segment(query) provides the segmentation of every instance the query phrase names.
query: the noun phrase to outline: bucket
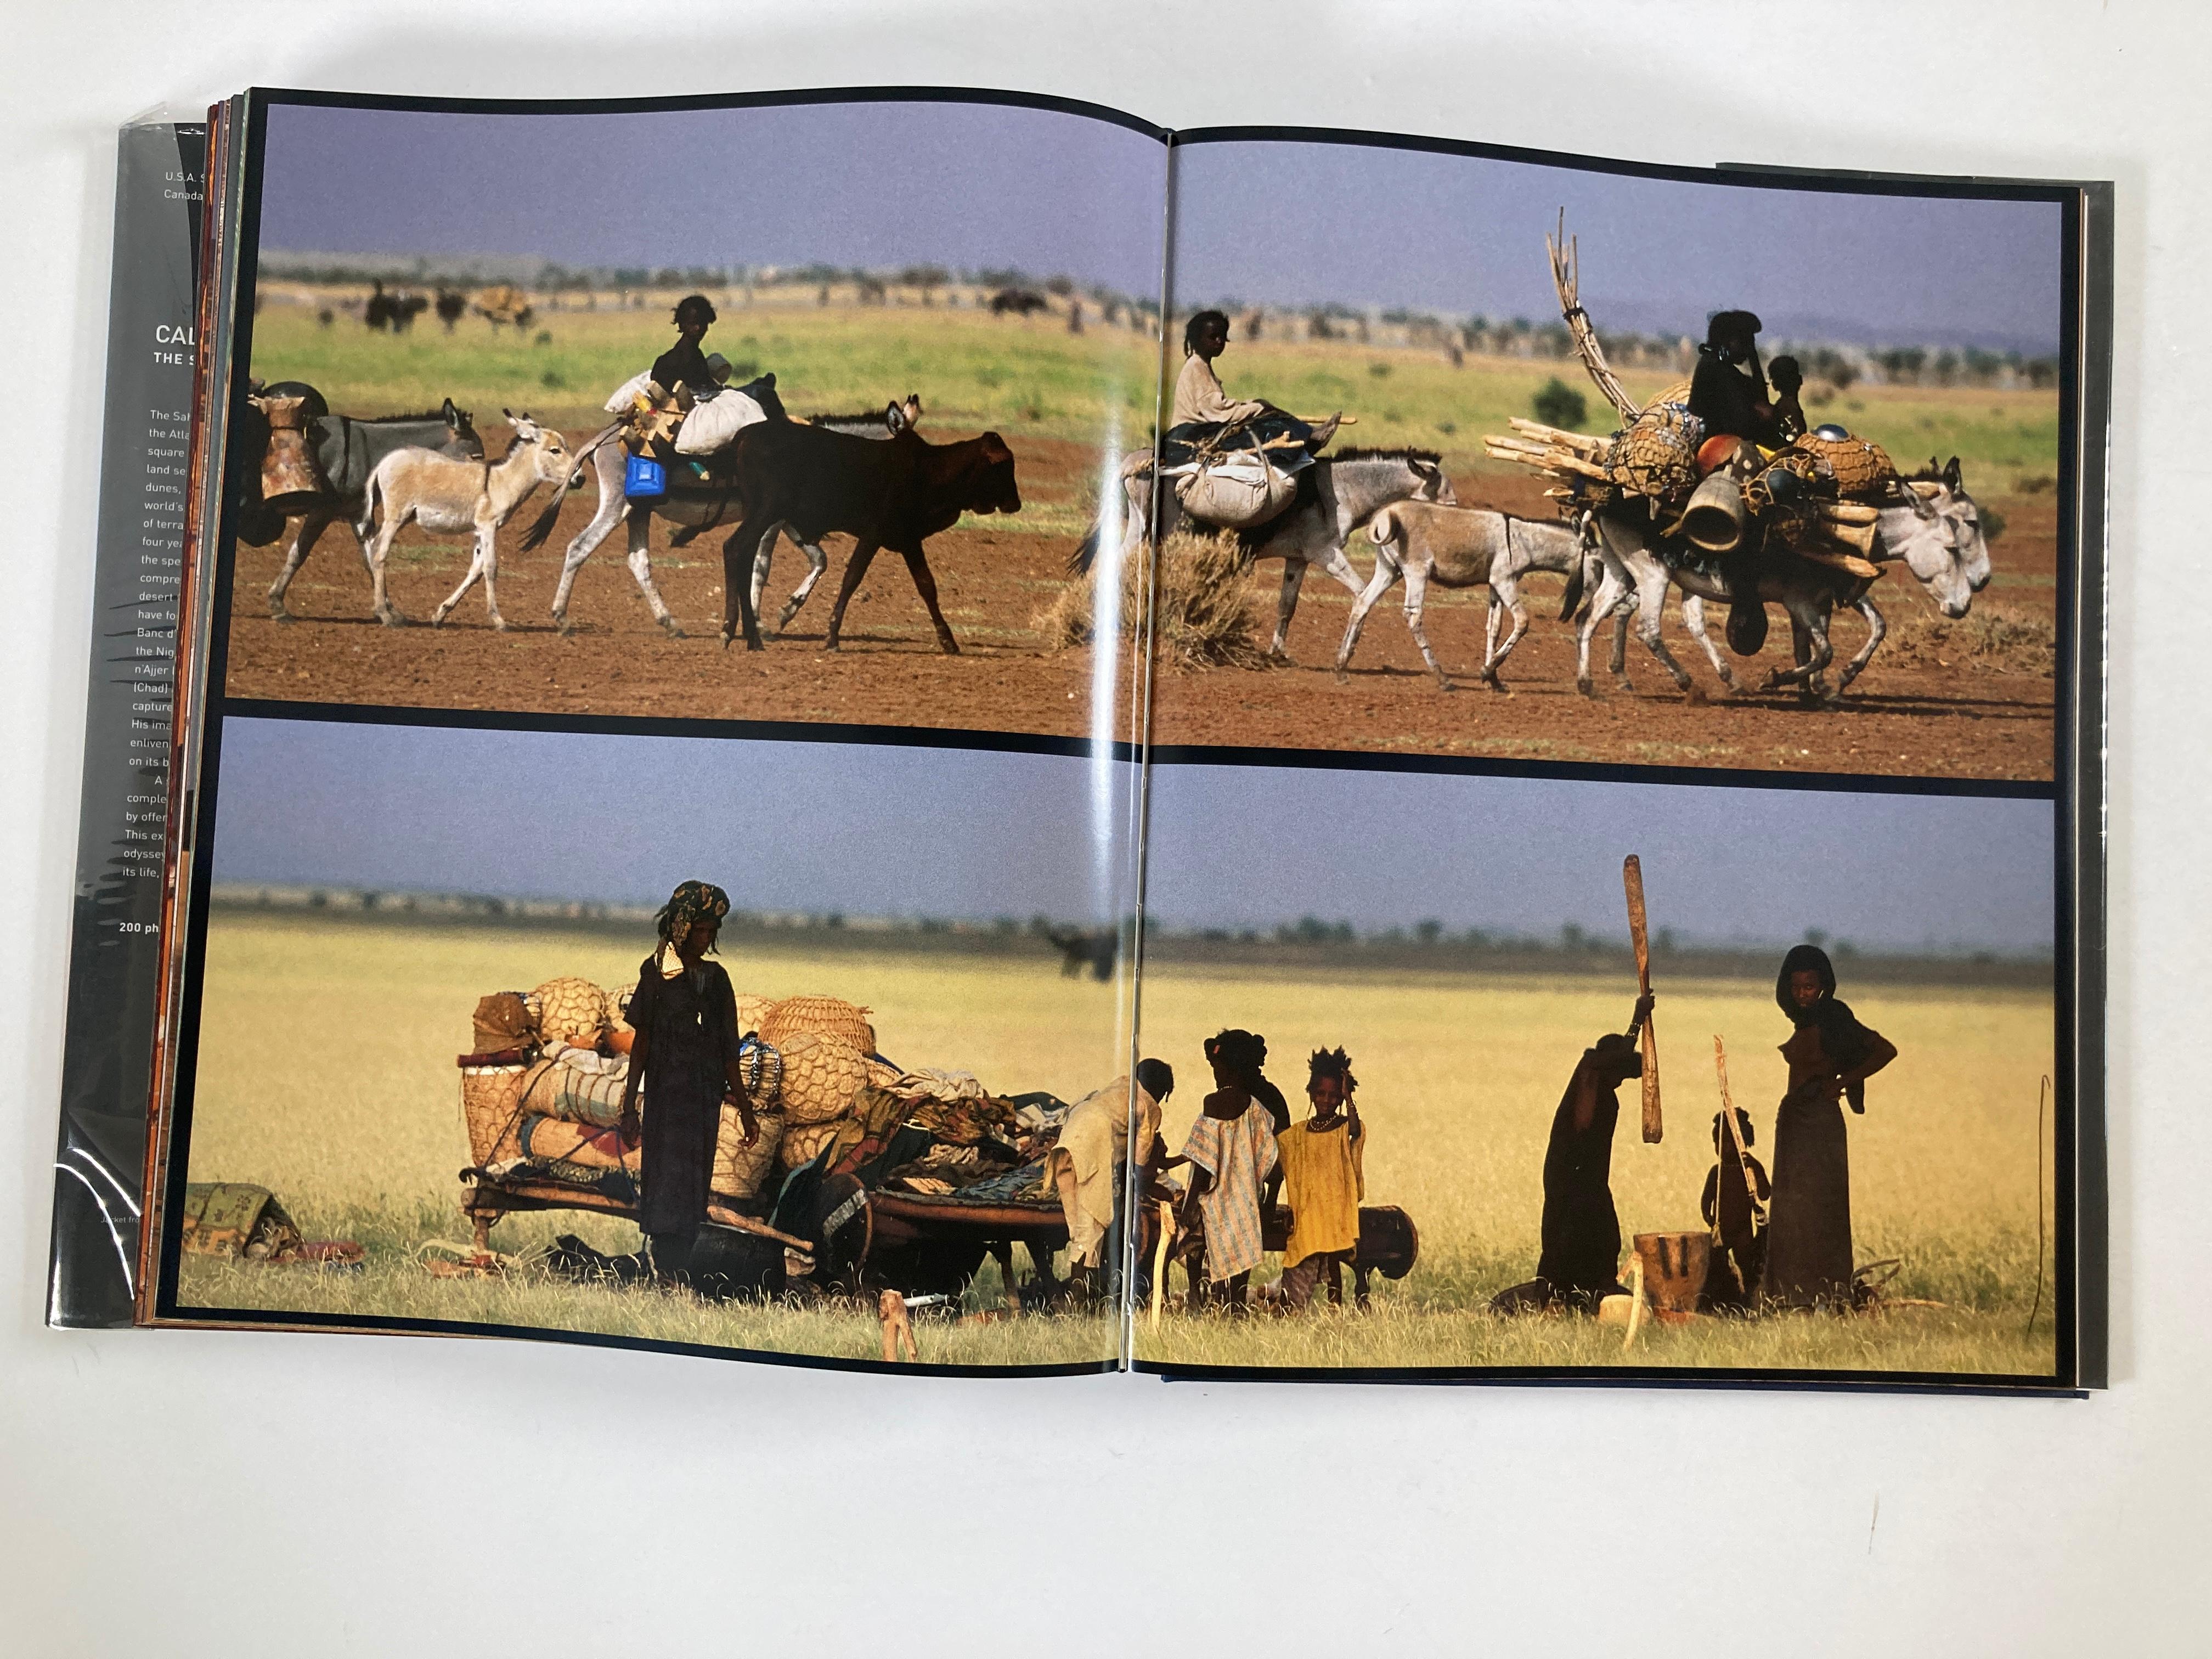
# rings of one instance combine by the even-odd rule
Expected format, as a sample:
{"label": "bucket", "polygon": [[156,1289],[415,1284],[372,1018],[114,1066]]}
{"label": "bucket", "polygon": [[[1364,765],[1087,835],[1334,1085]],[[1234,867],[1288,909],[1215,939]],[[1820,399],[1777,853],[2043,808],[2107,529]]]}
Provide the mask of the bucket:
{"label": "bucket", "polygon": [[1725,554],[1733,551],[1741,541],[1747,516],[1741,487],[1733,477],[1724,471],[1708,475],[1693,491],[1681,522],[1682,533],[1694,545],[1709,554]]}
{"label": "bucket", "polygon": [[626,500],[649,501],[660,499],[666,495],[665,471],[660,462],[648,456],[633,455],[627,458],[624,478],[624,494]]}
{"label": "bucket", "polygon": [[1632,1240],[1636,1255],[1643,1264],[1645,1291],[1655,1310],[1662,1316],[1693,1315],[1711,1265],[1711,1236],[1703,1231],[1639,1234]]}

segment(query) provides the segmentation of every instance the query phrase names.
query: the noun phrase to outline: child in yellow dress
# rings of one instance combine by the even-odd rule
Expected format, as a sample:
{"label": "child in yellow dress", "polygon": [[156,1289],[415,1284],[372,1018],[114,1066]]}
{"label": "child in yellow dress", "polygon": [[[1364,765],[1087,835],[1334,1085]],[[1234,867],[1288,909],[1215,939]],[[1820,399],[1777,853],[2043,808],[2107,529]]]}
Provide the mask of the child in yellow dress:
{"label": "child in yellow dress", "polygon": [[1364,1129],[1352,1098],[1358,1086],[1347,1053],[1340,1047],[1333,1051],[1317,1050],[1310,1056],[1308,1095],[1313,1115],[1279,1136],[1279,1158],[1292,1218],[1277,1295],[1289,1309],[1303,1309],[1312,1300],[1325,1273],[1331,1302],[1340,1306],[1343,1301],[1342,1269],[1353,1257],[1358,1241],[1358,1206],[1364,1194]]}

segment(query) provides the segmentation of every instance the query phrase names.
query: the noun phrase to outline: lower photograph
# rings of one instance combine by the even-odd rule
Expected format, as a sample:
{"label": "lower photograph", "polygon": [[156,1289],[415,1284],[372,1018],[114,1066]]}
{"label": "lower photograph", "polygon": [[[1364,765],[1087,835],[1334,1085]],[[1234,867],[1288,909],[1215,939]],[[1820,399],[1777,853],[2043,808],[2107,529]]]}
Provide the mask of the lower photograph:
{"label": "lower photograph", "polygon": [[1091,1370],[1122,1363],[1121,1291],[1108,1255],[1131,1098],[1124,918],[1133,885],[1132,765],[1114,757],[234,717],[222,725],[196,996],[175,1103],[161,1321],[567,1336],[745,1357],[991,1370]]}
{"label": "lower photograph", "polygon": [[1137,1079],[1149,1087],[1136,1140],[1133,1354],[1139,1368],[1184,1375],[1574,1376],[2066,1387],[2072,1303],[2062,1267],[2053,808],[2045,798],[1200,763],[1152,769]]}

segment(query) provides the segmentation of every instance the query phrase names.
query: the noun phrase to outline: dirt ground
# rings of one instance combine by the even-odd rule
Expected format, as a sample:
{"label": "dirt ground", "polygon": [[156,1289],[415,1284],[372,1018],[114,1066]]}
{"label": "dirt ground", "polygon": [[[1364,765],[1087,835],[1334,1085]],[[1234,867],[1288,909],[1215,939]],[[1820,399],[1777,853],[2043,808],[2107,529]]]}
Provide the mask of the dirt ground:
{"label": "dirt ground", "polygon": [[[550,713],[850,723],[1083,736],[1091,730],[1090,653],[1048,650],[1035,619],[1061,589],[1099,463],[1081,444],[1014,435],[1024,514],[965,521],[928,544],[932,567],[962,655],[942,656],[902,562],[879,556],[849,610],[842,653],[820,648],[850,539],[829,538],[830,570],[791,631],[757,653],[722,650],[720,542],[713,537],[672,551],[665,523],[653,521],[654,579],[689,637],[663,635],[627,572],[619,529],[582,569],[570,607],[577,631],[563,639],[549,620],[559,551],[593,511],[594,491],[572,493],[546,548],[514,550],[535,500],[503,538],[500,594],[510,631],[493,632],[473,592],[443,628],[382,629],[370,616],[368,578],[347,529],[333,526],[290,588],[291,624],[270,618],[264,592],[281,565],[283,547],[240,548],[234,586],[228,692],[240,697]],[[1877,590],[1893,637],[1841,707],[1804,708],[1793,695],[1727,697],[1669,611],[1669,643],[1712,699],[1687,701],[1632,638],[1626,663],[1635,691],[1615,690],[1598,656],[1598,699],[1576,694],[1571,632],[1556,621],[1557,580],[1528,584],[1533,626],[1508,665],[1509,696],[1473,682],[1482,653],[1485,593],[1431,593],[1425,617],[1432,646],[1467,688],[1446,696],[1425,672],[1394,593],[1368,621],[1348,685],[1328,672],[1352,598],[1328,577],[1311,572],[1289,641],[1297,667],[1159,675],[1152,733],[1156,742],[1358,750],[1547,760],[2039,780],[2051,776],[2054,682],[2032,643],[2054,614],[2055,509],[2049,494],[2006,499],[1995,582],[1975,606],[2027,627],[2030,644],[1999,650],[1960,623],[1942,627],[1915,583],[1892,574]],[[407,534],[395,546],[388,581],[401,611],[424,618],[466,571],[466,543]],[[1532,481],[1471,473],[1454,479],[1462,501],[1538,514],[1545,505]],[[1273,625],[1280,565],[1262,562],[1252,576],[1253,611],[1263,641]],[[766,603],[769,620],[805,568],[803,555],[781,545]],[[1750,681],[1784,659],[1788,634],[1778,617]],[[1836,627],[1838,656],[1856,651],[1863,636],[1854,617]],[[507,434],[485,428],[495,453]]]}

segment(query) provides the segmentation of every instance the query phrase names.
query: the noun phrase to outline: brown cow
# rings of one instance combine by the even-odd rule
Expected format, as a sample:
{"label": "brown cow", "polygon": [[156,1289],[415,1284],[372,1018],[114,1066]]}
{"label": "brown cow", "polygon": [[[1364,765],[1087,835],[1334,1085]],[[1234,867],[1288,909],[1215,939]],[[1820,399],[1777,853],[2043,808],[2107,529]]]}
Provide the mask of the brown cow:
{"label": "brown cow", "polygon": [[930,444],[908,428],[885,441],[858,437],[803,423],[769,421],[741,432],[727,466],[744,517],[724,546],[726,617],[722,636],[726,648],[741,627],[748,649],[762,648],[751,595],[754,562],[768,527],[783,523],[804,543],[815,544],[830,531],[849,533],[857,539],[831,613],[824,649],[836,651],[846,607],[880,546],[902,556],[946,654],[959,650],[943,614],[922,544],[927,538],[951,526],[963,514],[1020,511],[1013,454],[996,432],[950,444]]}

